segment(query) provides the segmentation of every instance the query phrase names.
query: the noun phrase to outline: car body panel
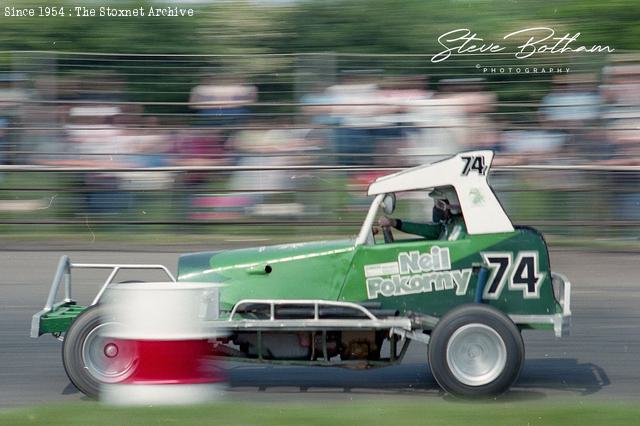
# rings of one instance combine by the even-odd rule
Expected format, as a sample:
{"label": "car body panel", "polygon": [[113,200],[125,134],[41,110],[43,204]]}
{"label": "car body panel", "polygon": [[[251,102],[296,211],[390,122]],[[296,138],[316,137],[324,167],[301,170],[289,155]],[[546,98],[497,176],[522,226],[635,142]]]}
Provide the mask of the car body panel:
{"label": "car body panel", "polygon": [[281,299],[314,299],[337,300],[352,260],[355,249],[354,240],[339,240],[269,246],[257,248],[233,250],[220,252],[202,253],[181,256],[178,266],[178,281],[205,282],[218,282],[226,285],[220,290],[221,311],[229,311],[238,300],[245,299],[276,298]]}
{"label": "car body panel", "polygon": [[[455,241],[421,240],[358,247],[340,299],[346,301],[374,300],[382,303],[383,308],[398,309],[402,313],[410,312],[436,316],[441,316],[455,306],[474,301],[478,283],[478,271],[472,267],[486,263],[485,258],[504,257],[509,264],[497,279],[503,283],[488,295],[484,290],[483,301],[509,314],[553,315],[561,309],[554,299],[547,249],[539,234],[528,227],[509,233],[487,234],[472,236]],[[412,252],[429,255],[435,246],[437,252],[447,251],[451,268],[417,270],[406,270]],[[512,284],[511,276],[517,273],[517,257],[521,254],[531,256],[536,260],[534,275],[538,278],[533,291]],[[386,296],[381,292],[370,291],[371,287],[378,288],[389,280],[393,281],[393,295]],[[371,272],[367,278],[366,270],[374,265],[385,265],[390,268],[386,271]],[[489,287],[496,279],[498,265],[490,265]],[[419,278],[412,282],[412,277],[424,277],[435,280],[427,285]],[[405,271],[399,256],[404,256]],[[526,275],[526,271],[521,271],[521,275]],[[395,268],[394,263],[401,265]]]}
{"label": "car body panel", "polygon": [[[540,235],[530,228],[521,228],[513,232],[476,235],[452,241],[417,239],[386,244],[355,246],[352,240],[328,241],[194,254],[182,256],[179,262],[178,281],[206,281],[226,284],[221,291],[221,311],[230,311],[234,304],[243,299],[317,299],[359,302],[374,300],[382,303],[382,308],[397,309],[403,315],[410,313],[441,316],[454,306],[474,301],[478,284],[478,271],[473,267],[502,257],[507,264],[501,272],[499,264],[490,264],[489,287],[496,281],[493,291],[484,293],[483,301],[509,314],[549,315],[557,313],[560,308],[554,298],[546,246]],[[513,282],[519,260],[523,256],[535,257],[534,270],[521,271],[520,275],[532,274],[538,280],[530,289]],[[416,259],[432,256],[434,252],[444,261],[436,268],[419,269]],[[394,295],[386,295],[381,292],[370,291],[376,284],[389,285],[389,280],[394,282]],[[393,270],[372,270],[386,266]],[[399,271],[411,267],[413,258],[413,270]],[[271,271],[267,273],[265,267],[270,267]]]}

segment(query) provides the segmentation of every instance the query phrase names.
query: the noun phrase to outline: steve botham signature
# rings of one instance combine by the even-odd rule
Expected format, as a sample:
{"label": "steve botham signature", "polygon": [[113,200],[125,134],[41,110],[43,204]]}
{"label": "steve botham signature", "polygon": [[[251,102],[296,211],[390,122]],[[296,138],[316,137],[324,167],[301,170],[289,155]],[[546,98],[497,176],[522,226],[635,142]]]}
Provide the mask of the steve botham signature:
{"label": "steve botham signature", "polygon": [[[524,59],[536,54],[553,54],[575,52],[597,53],[602,52],[612,53],[615,49],[607,46],[595,45],[588,47],[583,45],[571,47],[570,45],[578,39],[581,33],[578,32],[572,35],[568,33],[561,37],[556,37],[553,29],[545,27],[534,27],[524,29],[507,34],[502,38],[506,40],[517,36],[527,38],[525,42],[517,46],[514,55],[517,59]],[[484,39],[479,37],[469,29],[463,28],[450,31],[438,37],[438,43],[445,49],[430,58],[433,63],[441,62],[449,58],[452,53],[463,54],[493,53],[504,52],[507,47],[496,43],[484,43]]]}

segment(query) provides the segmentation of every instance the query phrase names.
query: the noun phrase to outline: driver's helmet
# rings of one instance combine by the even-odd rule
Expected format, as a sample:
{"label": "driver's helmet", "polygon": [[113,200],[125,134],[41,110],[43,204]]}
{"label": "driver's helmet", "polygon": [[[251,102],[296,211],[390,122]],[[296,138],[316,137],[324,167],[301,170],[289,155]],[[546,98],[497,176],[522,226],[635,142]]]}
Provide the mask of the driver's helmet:
{"label": "driver's helmet", "polygon": [[457,215],[461,214],[461,209],[458,197],[453,188],[437,188],[430,192],[429,195],[434,201],[433,216],[433,221],[436,222],[447,220],[453,215]]}

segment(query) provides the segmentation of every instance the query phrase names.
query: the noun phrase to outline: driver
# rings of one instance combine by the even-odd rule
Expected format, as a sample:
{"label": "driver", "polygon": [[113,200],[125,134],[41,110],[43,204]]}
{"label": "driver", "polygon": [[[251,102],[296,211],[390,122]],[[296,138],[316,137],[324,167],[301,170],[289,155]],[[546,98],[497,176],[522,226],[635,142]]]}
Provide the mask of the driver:
{"label": "driver", "polygon": [[464,238],[467,234],[466,228],[457,196],[453,189],[447,190],[441,190],[437,189],[432,191],[429,195],[434,201],[434,206],[432,216],[433,223],[416,223],[388,217],[384,216],[379,219],[379,226],[384,227],[391,226],[405,233],[421,236],[430,240],[456,240]]}

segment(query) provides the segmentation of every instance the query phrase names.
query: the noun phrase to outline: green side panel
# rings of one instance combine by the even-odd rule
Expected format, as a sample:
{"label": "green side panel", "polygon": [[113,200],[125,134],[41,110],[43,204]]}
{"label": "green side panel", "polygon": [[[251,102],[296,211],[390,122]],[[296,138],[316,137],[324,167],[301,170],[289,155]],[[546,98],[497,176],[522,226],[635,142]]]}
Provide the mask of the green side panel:
{"label": "green side panel", "polygon": [[229,311],[237,301],[244,299],[320,299],[337,300],[341,290],[355,251],[354,240],[341,240],[283,245],[187,255],[181,257],[178,266],[178,280],[190,282],[217,282],[225,284],[221,291],[221,311]]}
{"label": "green side panel", "polygon": [[[494,300],[486,298],[482,301],[510,314],[552,314],[560,311],[560,307],[554,299],[550,273],[547,249],[543,239],[536,231],[527,228],[508,233],[473,235],[454,241],[441,241],[415,240],[358,247],[348,274],[340,300],[351,301],[375,300],[382,303],[383,307],[398,310],[403,314],[414,312],[437,316],[441,316],[452,308],[461,304],[474,302],[478,280],[478,272],[472,272],[472,267],[483,262],[482,252],[488,255],[495,253],[510,256],[512,260],[509,267],[505,272],[505,280],[498,297]],[[450,259],[450,271],[455,271],[460,277],[462,273],[471,274],[466,286],[457,287],[448,269],[436,273],[445,278],[439,289],[434,286],[414,291],[409,280],[414,275],[424,275],[420,273],[384,273],[384,265],[400,264],[399,255],[418,251],[420,255],[429,254],[434,246],[439,254],[446,248]],[[523,289],[508,283],[516,268],[515,262],[521,252],[524,255],[533,255],[537,260],[537,277],[536,294],[526,294]],[[395,289],[392,294],[370,293],[369,280],[373,274],[375,280]],[[365,273],[365,267],[370,267],[380,264],[378,272],[370,272],[368,278]],[[496,272],[491,269],[490,281]],[[407,278],[401,283],[403,276]]]}
{"label": "green side panel", "polygon": [[[509,314],[522,314],[545,315],[561,313],[562,309],[555,299],[552,284],[550,264],[547,246],[541,234],[532,228],[522,228],[516,230],[511,238],[504,240],[493,246],[482,251],[486,253],[497,252],[505,252],[513,254],[513,263],[506,273],[507,277],[500,297],[496,300],[485,300],[485,302]],[[521,288],[512,285],[511,279],[518,268],[518,257],[530,255],[534,254],[537,260],[536,273],[538,280],[536,294],[528,294]],[[463,262],[475,261],[479,256],[463,259]]]}
{"label": "green side panel", "polygon": [[[509,314],[553,314],[561,311],[553,295],[547,248],[542,236],[532,228],[518,228],[514,232],[477,235],[467,235],[457,240],[437,240],[415,239],[386,244],[355,246],[353,240],[293,244],[216,252],[199,253],[181,256],[178,267],[178,280],[186,282],[216,282],[224,284],[221,290],[221,309],[223,314],[241,299],[316,299],[352,301],[357,302],[371,300],[381,302],[384,308],[397,309],[403,314],[418,313],[440,316],[459,304],[474,302],[478,285],[478,269],[474,267],[498,256],[510,259],[503,273],[504,280],[497,279],[499,266],[489,263],[490,272],[487,285],[502,282],[494,292],[485,296],[482,301]],[[393,291],[372,292],[371,279],[392,287]],[[519,277],[536,277],[532,286],[523,285]],[[533,259],[527,268],[519,270],[518,266],[525,257]],[[411,267],[407,269],[407,258],[411,258]],[[421,287],[419,282],[431,284]],[[411,287],[414,279],[418,286]]]}
{"label": "green side panel", "polygon": [[47,313],[41,317],[39,329],[40,334],[55,333],[61,333],[66,332],[69,327],[76,317],[86,309],[86,307],[69,303],[61,305],[54,310]]}

